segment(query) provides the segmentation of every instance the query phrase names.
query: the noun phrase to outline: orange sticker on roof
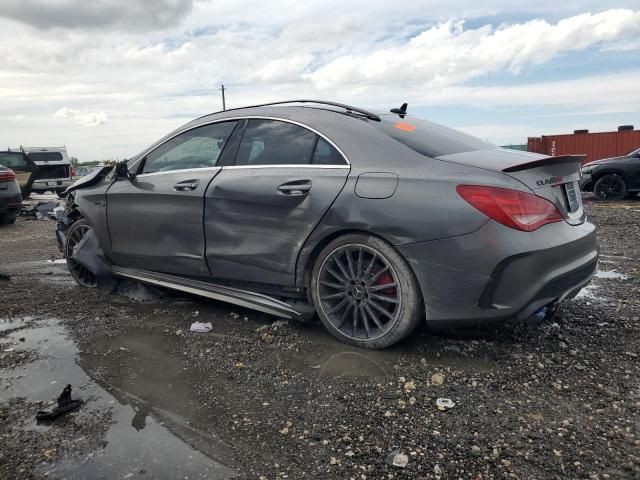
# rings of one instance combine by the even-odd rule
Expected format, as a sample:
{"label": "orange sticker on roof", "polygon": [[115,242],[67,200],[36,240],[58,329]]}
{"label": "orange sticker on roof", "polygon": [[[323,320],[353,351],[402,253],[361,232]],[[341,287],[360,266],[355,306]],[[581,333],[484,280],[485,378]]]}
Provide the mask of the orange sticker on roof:
{"label": "orange sticker on roof", "polygon": [[395,127],[396,128],[407,132],[411,132],[415,130],[417,126],[403,122],[399,122],[394,125]]}

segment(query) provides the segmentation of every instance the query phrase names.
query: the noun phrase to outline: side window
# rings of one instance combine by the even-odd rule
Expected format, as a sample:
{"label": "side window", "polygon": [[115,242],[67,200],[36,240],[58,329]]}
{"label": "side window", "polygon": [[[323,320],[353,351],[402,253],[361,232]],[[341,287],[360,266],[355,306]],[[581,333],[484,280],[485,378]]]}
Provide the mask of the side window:
{"label": "side window", "polygon": [[261,120],[253,119],[248,122],[237,156],[236,165],[270,165],[309,164],[317,135],[309,130],[294,124],[273,120]]}
{"label": "side window", "polygon": [[345,160],[342,156],[332,145],[322,138],[319,138],[315,149],[312,161],[313,164],[324,165],[339,165],[346,164]]}
{"label": "side window", "polygon": [[147,154],[142,173],[149,173],[185,169],[212,167],[216,166],[224,145],[234,129],[237,122],[225,122],[207,125],[190,130],[172,138]]}

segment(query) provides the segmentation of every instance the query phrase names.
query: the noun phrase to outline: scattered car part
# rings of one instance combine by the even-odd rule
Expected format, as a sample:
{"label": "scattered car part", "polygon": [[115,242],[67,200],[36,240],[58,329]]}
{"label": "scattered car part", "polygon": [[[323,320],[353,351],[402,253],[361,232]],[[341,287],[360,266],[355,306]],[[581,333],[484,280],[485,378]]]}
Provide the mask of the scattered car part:
{"label": "scattered car part", "polygon": [[211,331],[213,327],[211,323],[212,322],[193,322],[190,327],[190,331],[200,333],[207,333]]}
{"label": "scattered car part", "polygon": [[436,401],[436,407],[441,411],[445,411],[454,408],[456,404],[451,399],[445,398],[437,398]]}
{"label": "scattered car part", "polygon": [[38,411],[36,415],[36,421],[48,421],[53,420],[64,414],[68,413],[80,407],[83,403],[81,399],[72,399],[71,395],[72,387],[68,384],[63,390],[58,398],[56,403],[51,404],[49,408]]}
{"label": "scattered car part", "polygon": [[408,115],[368,111],[338,103],[303,100],[229,110],[201,117],[174,131],[129,160],[82,178],[67,190],[69,198],[56,235],[72,270],[80,259],[65,246],[75,225],[86,225],[70,243],[77,242],[91,229],[102,263],[112,275],[223,300],[287,318],[301,318],[303,302],[311,303],[327,328],[341,340],[364,347],[381,348],[402,339],[422,319],[435,326],[452,326],[511,320],[522,321],[574,295],[590,281],[596,270],[598,249],[594,226],[587,219],[578,190],[580,156],[553,157],[501,149],[484,141]]}

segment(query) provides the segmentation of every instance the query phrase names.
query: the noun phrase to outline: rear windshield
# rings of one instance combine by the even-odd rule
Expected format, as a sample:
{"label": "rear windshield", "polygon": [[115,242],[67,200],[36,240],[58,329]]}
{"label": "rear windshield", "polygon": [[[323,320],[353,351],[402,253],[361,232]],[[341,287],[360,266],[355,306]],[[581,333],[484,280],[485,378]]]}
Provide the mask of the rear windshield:
{"label": "rear windshield", "polygon": [[384,131],[389,136],[415,151],[430,158],[472,151],[496,148],[493,144],[472,136],[448,128],[434,123],[412,117],[403,119],[393,116],[387,116],[379,123],[370,122]]}
{"label": "rear windshield", "polygon": [[32,152],[28,154],[30,158],[34,161],[59,161],[63,160],[63,155],[59,152]]}
{"label": "rear windshield", "polygon": [[23,158],[21,153],[4,152],[0,152],[0,165],[7,167],[25,167],[26,163]]}

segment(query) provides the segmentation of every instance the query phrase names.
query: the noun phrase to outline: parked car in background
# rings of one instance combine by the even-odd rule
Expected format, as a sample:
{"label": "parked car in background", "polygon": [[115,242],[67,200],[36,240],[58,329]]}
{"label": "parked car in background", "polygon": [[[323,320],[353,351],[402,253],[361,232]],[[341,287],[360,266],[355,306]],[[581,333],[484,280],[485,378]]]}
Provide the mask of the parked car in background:
{"label": "parked car in background", "polygon": [[[577,294],[596,273],[598,250],[595,228],[584,212],[579,189],[581,155],[554,157],[502,149],[477,138],[407,115],[406,106],[387,112],[373,112],[332,102],[300,100],[224,111],[201,117],[170,133],[125,163],[103,168],[78,180],[68,191],[67,209],[58,224],[57,238],[74,279],[84,287],[96,287],[106,271],[113,275],[222,300],[287,318],[299,318],[310,303],[329,332],[344,342],[368,348],[384,348],[409,335],[421,321],[439,327],[500,321],[551,318],[559,303]],[[97,259],[105,256],[104,268],[96,266]]]}
{"label": "parked car in background", "polygon": [[29,196],[31,192],[33,184],[38,174],[38,167],[28,156],[23,150],[8,150],[6,151],[0,151],[0,165],[12,169],[16,176],[21,192],[23,199]]}
{"label": "parked car in background", "polygon": [[38,172],[32,188],[32,192],[41,193],[51,191],[56,193],[61,197],[67,187],[73,183],[74,172],[65,147],[22,147],[29,157],[38,167]]}
{"label": "parked car in background", "polygon": [[582,191],[593,192],[598,198],[605,199],[619,199],[636,197],[640,189],[640,147],[623,156],[599,160],[588,163],[582,166],[582,176],[581,187]]}
{"label": "parked car in background", "polygon": [[0,165],[0,225],[13,224],[16,220],[21,208],[22,198],[19,185],[15,173],[9,168]]}

